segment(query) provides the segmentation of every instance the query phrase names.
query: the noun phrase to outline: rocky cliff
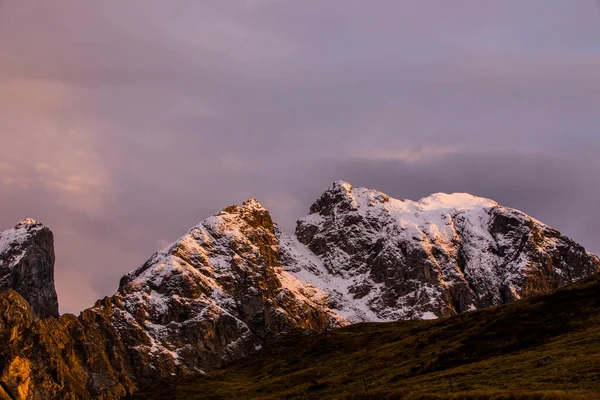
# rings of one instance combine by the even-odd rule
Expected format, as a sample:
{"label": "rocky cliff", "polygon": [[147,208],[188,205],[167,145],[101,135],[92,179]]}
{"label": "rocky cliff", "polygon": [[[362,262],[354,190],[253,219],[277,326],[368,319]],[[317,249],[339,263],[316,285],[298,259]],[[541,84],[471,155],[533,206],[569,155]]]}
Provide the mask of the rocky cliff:
{"label": "rocky cliff", "polygon": [[382,321],[409,318],[434,318],[512,301],[517,298],[546,292],[600,270],[600,260],[552,228],[518,211],[502,207],[495,202],[465,194],[437,194],[416,202],[396,200],[380,192],[337,182],[313,204],[310,215],[300,220],[294,235],[286,234],[275,226],[268,212],[253,198],[240,206],[231,206],[200,223],[168,247],[152,256],[143,266],[122,277],[117,293],[101,300],[78,316],[66,315],[58,317],[52,274],[54,260],[50,230],[28,219],[0,236],[0,266],[6,291],[0,293],[0,399],[118,399],[157,379],[201,373],[252,353],[271,343],[279,335],[297,329],[321,331],[360,321]]}
{"label": "rocky cliff", "polygon": [[54,283],[54,264],[55,260],[53,234],[48,228],[32,219],[25,219],[13,228],[0,233],[0,291],[12,289],[20,293],[30,304],[36,318],[58,317],[58,301]]}

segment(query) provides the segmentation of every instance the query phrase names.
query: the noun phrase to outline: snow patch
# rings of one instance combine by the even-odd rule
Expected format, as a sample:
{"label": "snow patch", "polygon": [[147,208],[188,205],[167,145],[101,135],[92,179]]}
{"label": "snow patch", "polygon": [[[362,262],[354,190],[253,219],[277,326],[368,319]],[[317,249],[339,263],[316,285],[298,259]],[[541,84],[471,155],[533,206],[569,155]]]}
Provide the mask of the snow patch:
{"label": "snow patch", "polygon": [[[19,263],[23,256],[25,255],[26,249],[23,247],[30,238],[37,232],[43,229],[45,227],[32,219],[26,218],[13,228],[4,231],[0,233],[0,255],[16,249],[18,254],[14,254],[10,260],[8,260],[8,267],[10,268]],[[2,261],[0,261],[1,266]]]}

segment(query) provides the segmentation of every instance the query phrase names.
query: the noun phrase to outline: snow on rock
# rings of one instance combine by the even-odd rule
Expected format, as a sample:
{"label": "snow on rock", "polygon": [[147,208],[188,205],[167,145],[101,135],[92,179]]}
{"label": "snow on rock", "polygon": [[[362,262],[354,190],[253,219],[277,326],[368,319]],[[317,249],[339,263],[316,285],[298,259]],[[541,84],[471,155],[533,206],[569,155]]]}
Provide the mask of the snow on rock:
{"label": "snow on rock", "polygon": [[[354,299],[349,289],[356,283],[354,278],[349,279],[331,274],[325,267],[320,259],[305,246],[300,243],[294,236],[279,231],[280,251],[282,265],[287,269],[289,273],[305,286],[319,292],[323,299],[329,302],[329,306],[350,322],[373,321],[384,321],[380,318],[369,308],[368,303],[371,297],[358,299]],[[374,296],[376,291],[372,290]]]}
{"label": "snow on rock", "polygon": [[[141,267],[123,277],[113,301],[119,307],[113,312],[126,316],[126,320],[136,324],[147,337],[137,347],[159,357],[171,355],[174,365],[191,370],[200,370],[214,368],[255,351],[282,333],[298,328],[321,331],[346,324],[346,320],[330,309],[327,295],[319,289],[305,285],[281,267],[275,227],[268,212],[254,198],[239,206],[232,206],[200,223],[171,245],[154,255]],[[121,327],[124,334],[131,327],[126,324]]]}
{"label": "snow on rock", "polygon": [[320,288],[331,296],[334,309],[351,321],[385,321],[401,319],[430,319],[503,303],[527,296],[546,292],[584,277],[600,269],[600,260],[555,230],[517,210],[503,207],[494,201],[464,193],[445,194],[437,193],[418,201],[398,200],[378,191],[354,187],[347,182],[337,181],[312,205],[310,215],[298,221],[295,238],[283,235],[280,239],[284,266],[291,274]]}
{"label": "snow on rock", "polygon": [[31,238],[34,233],[38,232],[44,228],[44,226],[31,218],[26,218],[14,227],[0,233],[0,254],[6,254],[12,251],[12,258],[5,257],[0,260],[0,265],[4,264],[10,267],[17,263],[23,255],[27,249],[24,246]]}
{"label": "snow on rock", "polygon": [[[231,206],[197,225],[171,245],[153,255],[144,265],[122,277],[117,293],[98,301],[78,316],[66,315],[32,322],[38,317],[59,315],[53,276],[54,258],[52,232],[34,220],[26,219],[10,230],[0,233],[0,289],[16,289],[2,294],[4,311],[11,315],[4,335],[20,332],[11,343],[7,365],[32,347],[43,349],[30,359],[35,377],[31,389],[39,398],[54,398],[59,392],[80,394],[83,387],[92,398],[115,399],[131,393],[139,387],[172,375],[199,374],[255,352],[271,344],[278,336],[295,329],[322,331],[354,322],[408,319],[431,319],[512,301],[521,297],[544,293],[600,270],[600,260],[553,229],[519,211],[506,208],[493,201],[463,193],[435,194],[417,201],[397,200],[377,191],[354,187],[342,181],[334,183],[311,207],[311,214],[299,220],[294,236],[277,229],[267,211],[254,198],[239,206]],[[74,372],[66,379],[62,371]]]}
{"label": "snow on rock", "polygon": [[45,226],[31,218],[26,218],[14,227],[0,233],[0,290],[12,289],[18,292],[29,302],[36,317],[43,318],[51,316],[58,316],[58,302],[54,282],[54,253],[52,232]]}

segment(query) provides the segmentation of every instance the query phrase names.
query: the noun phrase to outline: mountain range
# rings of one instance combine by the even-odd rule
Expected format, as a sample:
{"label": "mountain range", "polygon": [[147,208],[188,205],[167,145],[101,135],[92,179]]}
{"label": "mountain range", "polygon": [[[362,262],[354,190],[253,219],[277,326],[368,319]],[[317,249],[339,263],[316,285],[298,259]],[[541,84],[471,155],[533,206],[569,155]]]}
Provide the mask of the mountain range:
{"label": "mountain range", "polygon": [[285,334],[299,330],[323,332],[362,322],[438,319],[544,294],[600,271],[600,259],[556,230],[519,211],[501,206],[492,200],[461,193],[435,194],[417,201],[394,199],[376,190],[357,188],[338,180],[312,204],[309,215],[299,220],[294,234],[284,233],[273,221],[268,211],[253,198],[238,206],[230,206],[192,228],[185,235],[122,278],[116,293],[78,315],[59,315],[53,275],[54,265],[53,235],[47,227],[29,218],[0,235],[0,399],[119,399],[163,378],[200,375],[272,346]]}

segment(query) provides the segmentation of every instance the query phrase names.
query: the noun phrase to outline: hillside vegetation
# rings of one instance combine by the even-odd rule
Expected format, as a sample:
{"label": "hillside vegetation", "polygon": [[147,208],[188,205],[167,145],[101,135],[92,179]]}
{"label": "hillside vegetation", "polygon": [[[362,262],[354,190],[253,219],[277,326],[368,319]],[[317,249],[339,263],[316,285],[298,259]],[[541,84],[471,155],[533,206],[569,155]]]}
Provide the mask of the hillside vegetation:
{"label": "hillside vegetation", "polygon": [[[358,324],[320,334],[301,330],[282,337],[270,347],[253,356],[202,376],[183,379],[174,377],[138,392],[133,399],[321,399],[325,398],[358,399],[384,398],[393,399],[600,399],[600,275],[596,275],[547,295],[440,320]],[[540,357],[552,356],[551,363],[540,365]]]}

